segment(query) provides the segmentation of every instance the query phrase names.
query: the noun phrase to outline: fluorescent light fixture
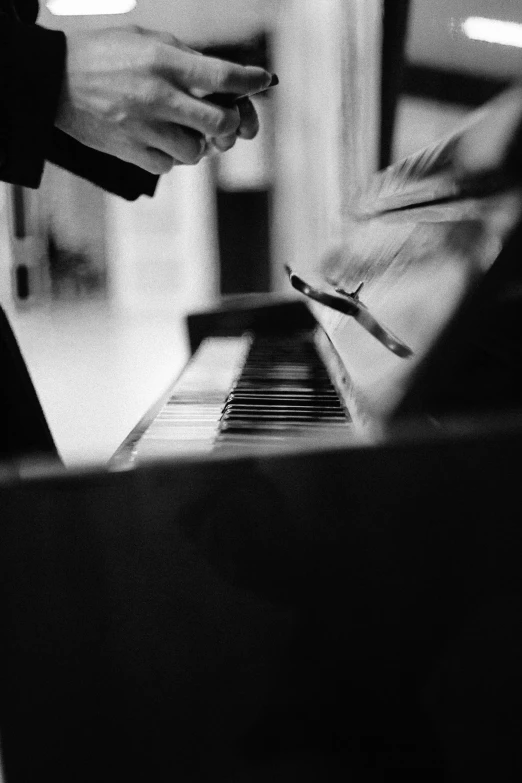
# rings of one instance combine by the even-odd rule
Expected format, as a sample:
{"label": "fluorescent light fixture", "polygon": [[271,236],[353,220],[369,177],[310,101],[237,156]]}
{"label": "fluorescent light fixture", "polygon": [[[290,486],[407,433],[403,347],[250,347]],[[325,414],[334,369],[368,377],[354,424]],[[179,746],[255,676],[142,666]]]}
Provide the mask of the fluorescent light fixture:
{"label": "fluorescent light fixture", "polygon": [[468,38],[475,40],[509,46],[518,47],[522,48],[522,24],[518,23],[480,17],[471,17],[462,22],[462,30]]}
{"label": "fluorescent light fixture", "polygon": [[136,7],[136,0],[48,0],[47,5],[50,12],[55,15],[69,16],[82,15],[108,15],[128,13]]}

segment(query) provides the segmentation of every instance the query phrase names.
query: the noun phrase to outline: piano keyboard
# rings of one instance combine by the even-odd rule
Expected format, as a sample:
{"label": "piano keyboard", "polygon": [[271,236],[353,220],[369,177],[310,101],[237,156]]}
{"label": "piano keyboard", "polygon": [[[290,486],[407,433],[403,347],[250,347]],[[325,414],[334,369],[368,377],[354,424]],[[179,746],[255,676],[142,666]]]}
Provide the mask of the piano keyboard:
{"label": "piano keyboard", "polygon": [[132,461],[167,458],[175,455],[198,454],[242,447],[274,447],[293,440],[333,434],[350,427],[350,420],[317,350],[313,331],[306,331],[284,336],[256,336],[245,334],[239,337],[212,337],[203,341],[157,414],[134,445]]}

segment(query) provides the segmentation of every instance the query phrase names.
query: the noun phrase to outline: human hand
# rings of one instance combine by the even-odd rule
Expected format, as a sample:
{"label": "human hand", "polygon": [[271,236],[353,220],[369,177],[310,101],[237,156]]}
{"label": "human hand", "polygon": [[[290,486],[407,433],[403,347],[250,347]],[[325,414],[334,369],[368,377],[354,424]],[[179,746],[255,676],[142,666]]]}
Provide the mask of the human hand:
{"label": "human hand", "polygon": [[[206,95],[205,99],[218,105],[227,106],[236,105],[240,114],[240,125],[236,133],[212,139],[208,139],[208,150],[213,147],[220,151],[225,151],[233,146],[238,136],[248,139],[254,138],[259,130],[259,122],[256,110],[250,99],[252,96],[252,92],[247,96],[240,96],[224,93],[215,93],[210,95]],[[277,75],[273,73],[270,83],[267,87],[275,87],[279,82]],[[266,92],[266,87],[257,92]]]}
{"label": "human hand", "polygon": [[263,68],[235,64],[197,53],[171,35],[130,27],[68,34],[66,71],[56,119],[56,126],[86,145],[128,161],[154,174],[164,174],[176,164],[196,164],[205,153],[210,138],[218,149],[228,149],[237,137],[254,138],[258,129],[258,121],[254,106],[247,97],[231,107],[219,106],[204,98],[209,93],[229,93],[239,95],[256,92],[267,87],[272,78]]}

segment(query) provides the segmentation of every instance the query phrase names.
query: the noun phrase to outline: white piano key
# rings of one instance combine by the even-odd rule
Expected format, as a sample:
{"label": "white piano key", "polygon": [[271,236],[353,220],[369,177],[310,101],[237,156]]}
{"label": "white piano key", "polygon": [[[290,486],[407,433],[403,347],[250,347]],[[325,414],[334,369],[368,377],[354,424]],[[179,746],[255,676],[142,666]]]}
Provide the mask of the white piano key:
{"label": "white piano key", "polygon": [[230,390],[241,371],[252,342],[252,338],[249,334],[238,337],[208,338],[203,341],[178,380],[170,391],[167,401],[147,428],[134,448],[135,459],[140,461],[166,458],[184,453],[201,453],[212,450],[218,433],[221,414]]}

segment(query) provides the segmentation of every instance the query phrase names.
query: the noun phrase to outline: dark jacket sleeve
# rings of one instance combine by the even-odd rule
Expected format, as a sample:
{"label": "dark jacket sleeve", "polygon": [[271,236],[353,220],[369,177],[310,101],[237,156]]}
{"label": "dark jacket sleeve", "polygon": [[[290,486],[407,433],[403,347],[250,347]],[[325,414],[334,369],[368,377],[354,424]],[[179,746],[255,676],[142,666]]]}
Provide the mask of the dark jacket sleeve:
{"label": "dark jacket sleeve", "polygon": [[7,13],[7,4],[2,3],[0,15],[0,176],[4,181],[35,188],[39,186],[43,171],[46,154],[53,128],[60,90],[65,58],[65,37],[63,33],[44,29],[36,25],[22,23]]}
{"label": "dark jacket sleeve", "polygon": [[25,1],[0,0],[0,180],[33,188],[39,187],[46,159],[128,200],[132,200],[143,194],[153,196],[159,177],[109,155],[93,150],[54,128],[54,123],[65,65],[66,39],[62,32],[47,29],[33,23],[37,10],[36,4],[30,0]]}
{"label": "dark jacket sleeve", "polygon": [[153,196],[158,182],[158,177],[134,165],[107,154],[92,149],[83,145],[67,134],[57,129],[53,129],[49,145],[46,152],[47,159],[79,176],[92,182],[105,190],[120,196],[128,200],[134,200],[141,195]]}

